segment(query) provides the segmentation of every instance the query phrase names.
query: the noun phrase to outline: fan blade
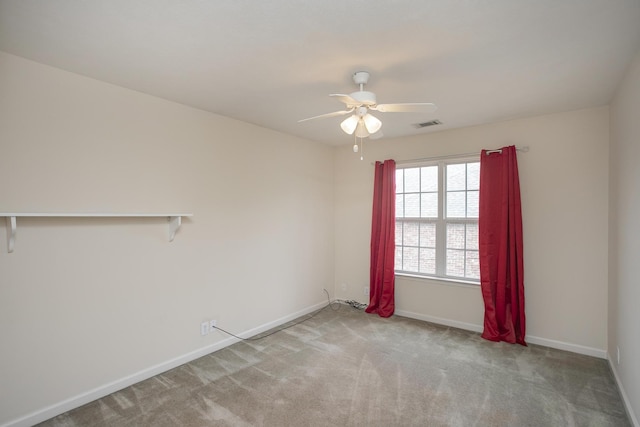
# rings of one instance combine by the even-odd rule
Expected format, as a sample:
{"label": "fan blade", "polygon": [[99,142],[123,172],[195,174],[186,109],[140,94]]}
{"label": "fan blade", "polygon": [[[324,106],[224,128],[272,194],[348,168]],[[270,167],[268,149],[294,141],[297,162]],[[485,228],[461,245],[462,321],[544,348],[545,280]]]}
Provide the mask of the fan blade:
{"label": "fan blade", "polygon": [[311,120],[322,118],[326,118],[340,116],[348,114],[353,112],[354,108],[350,108],[352,109],[347,110],[332,112],[333,113],[328,113],[304,119],[298,120],[298,123]]}
{"label": "fan blade", "polygon": [[338,98],[338,100],[342,102],[347,105],[348,108],[354,108],[363,105],[363,103],[353,98],[349,95],[343,94],[331,94],[328,96]]}
{"label": "fan blade", "polygon": [[431,113],[437,111],[437,106],[432,103],[397,103],[395,104],[379,104],[371,109],[381,112],[412,112]]}

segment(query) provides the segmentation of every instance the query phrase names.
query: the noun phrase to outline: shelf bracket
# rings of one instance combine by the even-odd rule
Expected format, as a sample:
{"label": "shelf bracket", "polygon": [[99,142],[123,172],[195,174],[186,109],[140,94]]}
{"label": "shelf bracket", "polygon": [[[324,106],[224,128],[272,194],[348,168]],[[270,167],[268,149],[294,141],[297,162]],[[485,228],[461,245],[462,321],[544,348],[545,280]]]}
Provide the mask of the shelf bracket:
{"label": "shelf bracket", "polygon": [[11,253],[14,251],[15,238],[16,232],[16,216],[6,216],[7,232],[7,238],[8,252]]}
{"label": "shelf bracket", "polygon": [[176,232],[180,228],[181,224],[181,216],[170,216],[169,218],[168,216],[169,226],[169,241],[171,242],[174,240]]}

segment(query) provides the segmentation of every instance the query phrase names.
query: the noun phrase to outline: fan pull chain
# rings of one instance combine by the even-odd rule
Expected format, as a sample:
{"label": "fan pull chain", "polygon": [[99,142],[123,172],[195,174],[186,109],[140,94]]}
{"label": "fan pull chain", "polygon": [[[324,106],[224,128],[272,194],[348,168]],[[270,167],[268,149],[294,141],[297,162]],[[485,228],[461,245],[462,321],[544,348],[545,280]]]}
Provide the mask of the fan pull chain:
{"label": "fan pull chain", "polygon": [[356,153],[360,152],[361,156],[360,155],[360,160],[364,160],[363,151],[364,146],[363,143],[363,139],[364,138],[360,137],[360,143],[358,146],[358,138],[354,133],[354,142],[353,149],[354,153]]}

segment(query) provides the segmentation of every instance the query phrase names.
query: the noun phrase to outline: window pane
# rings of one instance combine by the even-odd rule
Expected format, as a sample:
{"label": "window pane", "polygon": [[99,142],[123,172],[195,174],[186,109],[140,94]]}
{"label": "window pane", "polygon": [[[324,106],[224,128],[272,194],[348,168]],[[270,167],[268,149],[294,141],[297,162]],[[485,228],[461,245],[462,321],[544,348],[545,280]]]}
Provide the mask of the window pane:
{"label": "window pane", "polygon": [[436,244],[436,225],[434,224],[420,223],[420,246],[423,247],[435,248]]}
{"label": "window pane", "polygon": [[479,246],[478,245],[478,224],[467,224],[466,243],[466,248],[469,250],[478,250]]}
{"label": "window pane", "polygon": [[403,223],[401,222],[396,221],[395,226],[395,245],[397,246],[401,246],[402,244],[403,238],[402,240],[403,232],[402,234],[403,228]]}
{"label": "window pane", "polygon": [[452,165],[447,165],[447,191],[451,191],[464,190],[466,182],[466,164],[454,164]]}
{"label": "window pane", "polygon": [[467,191],[467,218],[478,218],[479,208],[479,191]]}
{"label": "window pane", "polygon": [[421,167],[421,192],[438,192],[438,166],[432,166],[428,167]]}
{"label": "window pane", "polygon": [[466,251],[466,277],[472,279],[479,279],[480,277],[479,259],[479,255],[477,251]]}
{"label": "window pane", "polygon": [[404,178],[404,170],[402,169],[397,169],[396,172],[396,193],[403,193],[404,191],[404,181],[403,176]]}
{"label": "window pane", "polygon": [[447,249],[465,249],[465,224],[447,224],[446,231],[447,229],[447,242],[446,240]]}
{"label": "window pane", "polygon": [[474,163],[467,163],[467,190],[478,190],[479,188],[480,165],[479,161]]}
{"label": "window pane", "polygon": [[403,233],[403,246],[418,246],[419,238],[419,222],[404,222]]}
{"label": "window pane", "polygon": [[408,168],[404,170],[404,193],[419,192],[420,190],[420,168]]}
{"label": "window pane", "polygon": [[419,272],[426,274],[436,274],[435,249],[425,248],[420,248],[419,252],[420,258]]}
{"label": "window pane", "polygon": [[396,197],[395,206],[396,204],[395,210],[396,218],[402,218],[405,216],[404,211],[404,195],[402,194],[397,194]]}
{"label": "window pane", "polygon": [[406,271],[411,271],[418,272],[418,267],[419,257],[418,248],[410,247],[403,247],[403,255],[402,269]]}
{"label": "window pane", "polygon": [[416,194],[405,194],[404,199],[405,199],[404,214],[405,217],[416,218],[420,217],[420,194],[418,193]]}
{"label": "window pane", "polygon": [[465,251],[452,249],[447,249],[446,254],[447,254],[446,265],[446,275],[460,277],[464,277],[465,259]]}
{"label": "window pane", "polygon": [[466,213],[465,198],[466,193],[462,191],[463,192],[447,192],[446,197],[447,198],[446,203],[447,210],[446,215],[449,218],[464,218]]}
{"label": "window pane", "polygon": [[421,193],[421,217],[426,218],[438,218],[438,197],[437,193]]}
{"label": "window pane", "polygon": [[[395,261],[396,270],[404,272],[444,277],[479,280],[478,233],[478,203],[480,163],[476,161],[470,162],[458,160],[462,163],[452,164],[441,163],[424,166],[396,169],[396,192]],[[440,255],[444,256],[444,260],[436,259]],[[444,271],[440,271],[441,263]]]}

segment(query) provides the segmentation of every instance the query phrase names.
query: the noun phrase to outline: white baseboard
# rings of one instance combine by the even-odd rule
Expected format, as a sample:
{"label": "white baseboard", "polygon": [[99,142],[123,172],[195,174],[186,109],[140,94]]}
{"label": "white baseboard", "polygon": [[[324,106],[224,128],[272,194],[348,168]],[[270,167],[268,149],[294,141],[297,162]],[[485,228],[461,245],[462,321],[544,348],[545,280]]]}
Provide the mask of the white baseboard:
{"label": "white baseboard", "polygon": [[[142,381],[224,348],[239,341],[239,339],[230,337],[175,358],[161,363],[125,377],[103,385],[83,393],[8,422],[0,427],[28,427],[44,421],[125,388]],[[326,305],[325,301],[286,316],[238,334],[239,337],[248,338],[261,333],[319,309]]]}
{"label": "white baseboard", "polygon": [[623,400],[627,414],[634,427],[640,427],[640,424],[634,412],[629,399],[623,386],[618,373],[615,365],[611,357],[611,355],[607,354],[607,360],[608,360],[619,390]]}
{"label": "white baseboard", "polygon": [[[605,350],[598,349],[575,344],[558,341],[534,336],[527,335],[525,340],[529,343],[543,346],[572,352],[585,355],[606,359],[607,355]],[[457,328],[471,331],[481,333],[483,329],[482,325],[468,323],[442,318],[401,310],[396,310],[395,314],[401,316],[434,323]]]}
{"label": "white baseboard", "polygon": [[481,333],[483,329],[482,325],[478,325],[442,318],[416,313],[403,310],[395,310],[395,314],[401,316],[424,321],[457,328]]}
{"label": "white baseboard", "polygon": [[606,350],[599,349],[580,345],[533,336],[527,335],[525,339],[527,343],[535,344],[543,346],[567,351],[603,359],[607,359],[607,354]]}

